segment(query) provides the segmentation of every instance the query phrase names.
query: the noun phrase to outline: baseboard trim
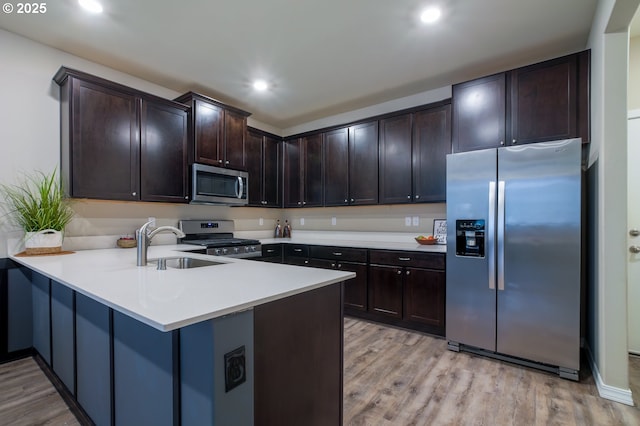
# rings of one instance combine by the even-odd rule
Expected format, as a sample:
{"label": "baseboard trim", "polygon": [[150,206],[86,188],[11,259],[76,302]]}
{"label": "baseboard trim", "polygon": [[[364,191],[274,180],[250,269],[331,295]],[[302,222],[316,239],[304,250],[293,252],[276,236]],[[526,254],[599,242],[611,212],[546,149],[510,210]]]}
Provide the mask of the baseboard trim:
{"label": "baseboard trim", "polygon": [[629,354],[636,356],[640,356],[640,351],[629,350]]}
{"label": "baseboard trim", "polygon": [[624,389],[605,384],[603,381],[596,364],[589,345],[585,345],[588,361],[591,368],[595,383],[600,397],[627,405],[635,406],[632,396],[632,393],[630,389]]}

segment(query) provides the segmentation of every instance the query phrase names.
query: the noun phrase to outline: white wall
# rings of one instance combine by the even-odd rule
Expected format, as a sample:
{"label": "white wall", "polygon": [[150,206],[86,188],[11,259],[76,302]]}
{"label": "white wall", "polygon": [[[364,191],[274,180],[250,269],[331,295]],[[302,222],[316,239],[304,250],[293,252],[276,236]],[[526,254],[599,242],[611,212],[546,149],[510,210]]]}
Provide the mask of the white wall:
{"label": "white wall", "polygon": [[592,50],[591,77],[591,132],[592,138],[589,157],[589,239],[589,330],[588,343],[594,363],[596,379],[601,395],[628,403],[632,403],[629,389],[627,352],[626,273],[626,142],[628,33],[624,24],[625,17],[628,24],[639,0],[600,0],[589,38],[589,46]]}
{"label": "white wall", "polygon": [[629,50],[629,76],[628,99],[628,110],[635,110],[640,109],[640,36],[638,36],[630,39]]}

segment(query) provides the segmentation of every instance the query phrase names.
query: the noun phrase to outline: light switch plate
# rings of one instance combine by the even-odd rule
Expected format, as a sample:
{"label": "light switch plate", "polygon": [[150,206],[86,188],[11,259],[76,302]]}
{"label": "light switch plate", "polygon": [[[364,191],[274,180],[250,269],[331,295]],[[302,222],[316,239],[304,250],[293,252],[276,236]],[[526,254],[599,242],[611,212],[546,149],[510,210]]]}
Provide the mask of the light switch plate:
{"label": "light switch plate", "polygon": [[263,218],[259,218],[259,226],[263,226],[264,225],[264,221]]}
{"label": "light switch plate", "polygon": [[407,216],[406,218],[405,216],[405,226],[409,227],[410,226],[411,226],[412,221],[411,217]]}
{"label": "light switch plate", "polygon": [[420,221],[418,216],[413,216],[412,221],[412,225],[415,227],[419,226]]}
{"label": "light switch plate", "polygon": [[304,218],[300,218],[300,225],[303,226],[304,226],[305,222],[305,219]]}
{"label": "light switch plate", "polygon": [[331,220],[331,225],[335,226],[337,223],[337,221],[336,217],[332,217]]}

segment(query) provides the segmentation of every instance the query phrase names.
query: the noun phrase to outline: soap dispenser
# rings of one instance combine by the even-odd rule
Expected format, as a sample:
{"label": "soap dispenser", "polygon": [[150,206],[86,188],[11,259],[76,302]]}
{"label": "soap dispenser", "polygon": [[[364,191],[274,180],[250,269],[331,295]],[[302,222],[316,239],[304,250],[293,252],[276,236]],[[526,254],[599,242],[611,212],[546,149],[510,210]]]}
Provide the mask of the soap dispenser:
{"label": "soap dispenser", "polygon": [[291,227],[288,221],[289,220],[285,220],[285,225],[283,231],[283,237],[286,238],[291,238]]}
{"label": "soap dispenser", "polygon": [[274,238],[278,238],[282,237],[282,230],[281,225],[279,220],[277,220],[276,223],[276,225],[274,233]]}

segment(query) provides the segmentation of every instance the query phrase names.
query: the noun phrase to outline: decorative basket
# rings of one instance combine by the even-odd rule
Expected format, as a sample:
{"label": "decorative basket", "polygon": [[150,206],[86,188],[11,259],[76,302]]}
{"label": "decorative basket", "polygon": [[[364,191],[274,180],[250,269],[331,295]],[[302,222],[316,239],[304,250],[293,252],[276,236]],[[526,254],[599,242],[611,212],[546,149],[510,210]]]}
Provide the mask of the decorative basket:
{"label": "decorative basket", "polygon": [[117,246],[121,248],[131,248],[136,247],[137,244],[135,239],[129,239],[121,238],[117,240]]}

